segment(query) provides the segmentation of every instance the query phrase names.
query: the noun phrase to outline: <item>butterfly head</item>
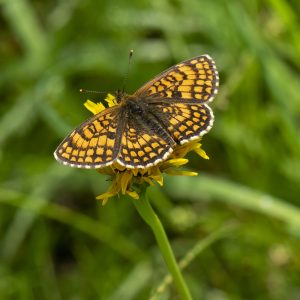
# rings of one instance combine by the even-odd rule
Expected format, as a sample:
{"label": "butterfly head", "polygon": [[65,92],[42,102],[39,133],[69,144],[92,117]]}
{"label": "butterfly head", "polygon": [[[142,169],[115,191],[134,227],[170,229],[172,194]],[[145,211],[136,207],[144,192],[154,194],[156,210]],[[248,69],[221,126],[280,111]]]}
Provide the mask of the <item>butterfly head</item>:
{"label": "butterfly head", "polygon": [[127,94],[122,90],[118,89],[115,93],[114,95],[116,99],[116,102],[119,104],[127,98]]}

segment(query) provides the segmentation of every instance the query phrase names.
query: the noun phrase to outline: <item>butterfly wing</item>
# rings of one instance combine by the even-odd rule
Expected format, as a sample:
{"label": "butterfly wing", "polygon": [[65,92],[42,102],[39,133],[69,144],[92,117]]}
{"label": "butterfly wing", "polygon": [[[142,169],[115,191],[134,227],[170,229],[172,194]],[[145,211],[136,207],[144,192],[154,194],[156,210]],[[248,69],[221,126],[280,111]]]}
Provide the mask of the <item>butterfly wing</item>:
{"label": "butterfly wing", "polygon": [[148,114],[142,117],[138,115],[131,115],[127,119],[120,142],[120,150],[116,161],[127,168],[146,168],[155,165],[161,161],[165,160],[172,152],[175,144],[174,140],[170,137],[166,131],[152,116]]}
{"label": "butterfly wing", "polygon": [[100,168],[112,164],[116,157],[119,149],[117,145],[118,138],[120,135],[120,129],[122,128],[121,119],[119,107],[115,107],[109,108],[102,112],[92,117],[82,124],[63,140],[54,153],[55,158],[62,163],[73,167],[84,168]]}
{"label": "butterfly wing", "polygon": [[187,100],[196,100],[202,103],[212,101],[217,93],[218,89],[219,81],[218,73],[214,62],[210,56],[206,55],[202,55],[197,57],[190,59],[175,65],[160,74],[137,90],[134,95],[140,97],[144,97],[148,96],[160,98],[167,98],[180,101]]}
{"label": "butterfly wing", "polygon": [[212,127],[214,119],[213,112],[208,106],[204,104],[195,103],[193,104],[180,102],[182,103],[164,103],[152,105],[150,109],[152,114],[160,121],[167,130],[173,139],[177,144],[183,144],[190,141],[198,138],[202,136],[208,132]]}

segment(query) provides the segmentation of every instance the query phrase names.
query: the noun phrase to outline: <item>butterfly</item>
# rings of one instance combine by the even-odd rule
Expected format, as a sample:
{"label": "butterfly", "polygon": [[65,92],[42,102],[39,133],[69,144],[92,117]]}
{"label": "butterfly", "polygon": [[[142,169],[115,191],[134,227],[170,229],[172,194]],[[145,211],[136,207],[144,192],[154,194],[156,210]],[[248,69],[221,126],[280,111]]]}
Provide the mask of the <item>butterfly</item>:
{"label": "butterfly", "polygon": [[116,92],[115,97],[118,104],[103,111],[91,117],[80,125],[63,140],[54,153],[55,158],[60,162],[71,167],[86,168],[100,168],[116,163],[127,168],[136,169],[143,169],[153,166],[166,159],[172,152],[176,146],[187,143],[204,135],[212,128],[214,117],[212,110],[207,104],[213,100],[218,91],[219,78],[215,63],[209,55],[201,55],[177,64],[164,71],[138,89],[132,96],[120,91]]}

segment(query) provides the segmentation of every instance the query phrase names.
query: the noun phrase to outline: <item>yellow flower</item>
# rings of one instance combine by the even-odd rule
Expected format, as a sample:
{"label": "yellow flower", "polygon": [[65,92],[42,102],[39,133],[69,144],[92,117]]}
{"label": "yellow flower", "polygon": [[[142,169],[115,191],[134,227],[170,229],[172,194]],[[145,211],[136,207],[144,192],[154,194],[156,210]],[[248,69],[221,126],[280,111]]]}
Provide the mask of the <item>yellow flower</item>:
{"label": "yellow flower", "polygon": [[[200,156],[205,159],[210,159],[201,147],[200,141],[201,137],[197,140],[194,140],[186,144],[177,146],[172,153],[166,160],[161,162],[154,166],[143,169],[128,169],[117,163],[113,163],[112,165],[98,169],[99,173],[112,176],[112,183],[106,192],[98,196],[97,199],[102,201],[103,205],[112,197],[119,194],[126,194],[135,199],[139,199],[138,187],[143,184],[152,185],[156,182],[162,186],[163,184],[163,173],[174,175],[195,176],[199,173],[179,169],[188,163],[188,159],[184,158],[189,152],[194,151]],[[104,110],[105,106],[101,103],[95,103],[89,100],[87,100],[83,105],[94,114],[96,114]],[[115,97],[109,93],[105,99],[109,107],[111,107],[117,104]]]}

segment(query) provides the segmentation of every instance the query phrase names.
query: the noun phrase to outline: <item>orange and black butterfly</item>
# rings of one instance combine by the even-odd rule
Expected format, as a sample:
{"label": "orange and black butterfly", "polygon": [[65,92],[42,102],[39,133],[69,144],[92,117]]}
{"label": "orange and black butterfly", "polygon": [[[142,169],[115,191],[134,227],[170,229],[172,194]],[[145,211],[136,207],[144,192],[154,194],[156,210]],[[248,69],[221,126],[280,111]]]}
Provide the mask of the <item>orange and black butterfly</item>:
{"label": "orange and black butterfly", "polygon": [[211,57],[207,55],[201,55],[175,65],[160,74],[137,90],[132,96],[118,91],[115,96],[118,104],[103,111],[84,122],[62,141],[54,153],[55,158],[60,162],[71,167],[86,168],[99,168],[110,165],[116,162],[127,168],[139,168],[143,169],[154,165],[166,159],[177,145],[181,145],[205,135],[212,127],[214,119],[212,109],[206,104],[213,100],[218,91],[219,79],[215,64]]}

